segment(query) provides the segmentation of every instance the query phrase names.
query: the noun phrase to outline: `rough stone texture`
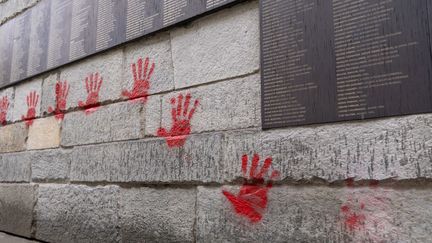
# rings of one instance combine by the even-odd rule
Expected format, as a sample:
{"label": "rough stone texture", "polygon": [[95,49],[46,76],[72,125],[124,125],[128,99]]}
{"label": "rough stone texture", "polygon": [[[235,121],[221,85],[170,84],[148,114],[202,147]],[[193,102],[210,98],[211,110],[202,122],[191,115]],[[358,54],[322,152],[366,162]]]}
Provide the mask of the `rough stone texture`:
{"label": "rough stone texture", "polygon": [[158,128],[161,126],[161,112],[161,105],[162,107],[161,101],[162,97],[159,95],[152,95],[151,97],[150,95],[146,105],[145,114],[145,135],[148,136],[156,136]]}
{"label": "rough stone texture", "polygon": [[[14,101],[14,88],[8,88],[0,91],[0,101],[4,98],[2,97],[7,97],[8,99],[9,105],[6,117],[6,121],[10,123],[13,119]],[[1,127],[3,125],[1,124],[0,124]]]}
{"label": "rough stone texture", "polygon": [[187,26],[178,28],[172,31],[172,51],[174,66],[174,79],[176,88],[185,87],[246,74],[254,72],[259,69],[259,24],[258,1],[249,1],[247,2],[196,21]]}
{"label": "rough stone texture", "polygon": [[39,241],[28,240],[23,238],[22,238],[7,234],[3,233],[0,233],[0,242],[11,243],[35,243]]}
{"label": "rough stone texture", "polygon": [[150,80],[150,85],[149,94],[158,93],[164,91],[172,90],[174,87],[173,67],[171,53],[170,35],[169,32],[163,32],[161,33],[138,41],[126,46],[125,51],[124,79],[121,86],[128,91],[132,90],[134,80],[131,65],[137,62],[138,58],[143,58],[143,63],[148,56],[150,63],[148,67],[150,69],[152,62],[156,65],[152,76]]}
{"label": "rough stone texture", "polygon": [[0,1],[0,25],[4,23],[9,19],[17,15],[22,12],[26,9],[31,7],[38,3],[41,0],[3,0],[5,1]]}
{"label": "rough stone texture", "polygon": [[21,151],[26,149],[26,142],[27,134],[28,130],[25,124],[26,123],[14,123],[16,124],[11,124],[4,127],[0,127],[0,153],[13,152]]}
{"label": "rough stone texture", "polygon": [[162,188],[158,189],[146,188],[133,188],[131,189],[125,189],[121,190],[121,211],[120,211],[122,238],[122,242],[194,242],[194,238],[193,231],[195,219],[195,201],[196,189],[180,189]]}
{"label": "rough stone texture", "polygon": [[169,131],[172,125],[172,116],[171,114],[172,106],[170,102],[171,98],[177,98],[180,93],[184,96],[189,92],[192,96],[192,101],[189,107],[189,111],[193,107],[193,103],[197,98],[200,103],[191,121],[192,133],[196,133],[208,131],[214,131],[256,127],[260,125],[260,93],[259,89],[260,81],[259,74],[246,77],[214,84],[180,92],[173,93],[163,96],[162,101],[162,125]]}
{"label": "rough stone texture", "polygon": [[37,190],[37,186],[33,185],[11,184],[0,184],[0,231],[3,231],[27,237],[31,237],[31,231],[33,214],[33,210],[36,199]]}
{"label": "rough stone texture", "polygon": [[85,102],[87,98],[87,94],[85,82],[86,77],[90,74],[98,72],[100,76],[102,76],[103,80],[99,95],[99,101],[102,102],[112,100],[117,100],[121,97],[122,83],[123,77],[122,73],[123,69],[123,54],[122,49],[115,49],[104,53],[84,60],[69,66],[62,68],[60,78],[61,82],[67,80],[70,85],[70,89],[67,101],[66,108],[74,107],[78,107],[78,102],[81,101]]}
{"label": "rough stone texture", "polygon": [[391,179],[399,180],[423,178],[432,178],[432,133],[430,133],[432,125],[432,115],[415,115],[396,118],[388,118],[355,122],[292,128],[268,132],[234,133],[227,138],[227,148],[225,152],[225,171],[228,179],[233,179],[241,176],[241,155],[258,153],[264,157],[273,156],[273,167],[281,172],[281,179],[293,180],[310,179],[321,179],[331,182],[353,178],[360,180],[374,179],[378,180]]}
{"label": "rough stone texture", "polygon": [[40,104],[42,99],[41,96],[42,84],[42,80],[40,79],[34,79],[20,84],[15,87],[14,109],[13,110],[13,121],[17,121],[22,120],[22,116],[26,116],[27,114],[28,108],[27,101],[27,97],[31,92],[35,91],[39,96],[36,108],[35,107],[36,113],[36,117],[40,117]]}
{"label": "rough stone texture", "polygon": [[69,178],[69,172],[70,166],[72,159],[70,150],[58,150],[48,150],[33,152],[30,155],[31,166],[32,174],[32,181],[60,181],[65,180]]}
{"label": "rough stone texture", "polygon": [[152,139],[141,141],[131,141],[120,143],[86,146],[74,148],[72,157],[74,158],[71,165],[71,181],[96,181],[129,182],[164,183],[183,182],[218,182],[222,180],[222,134],[212,134],[210,135],[200,135],[190,136],[184,147],[185,148],[168,148],[164,139]]}
{"label": "rough stone texture", "polygon": [[29,182],[31,174],[31,161],[28,153],[22,152],[23,153],[0,154],[0,182]]}
{"label": "rough stone texture", "polygon": [[41,112],[45,114],[49,113],[48,112],[49,107],[52,107],[54,110],[56,107],[56,98],[55,87],[58,80],[63,81],[61,80],[60,79],[60,73],[56,72],[52,73],[50,73],[47,77],[43,79],[43,83],[42,87],[43,93],[41,103]]}
{"label": "rough stone texture", "polygon": [[[384,188],[350,188],[302,187],[282,186],[270,189],[267,208],[263,213],[263,219],[257,223],[250,222],[246,217],[236,214],[234,208],[221,192],[223,188],[213,188],[199,187],[196,224],[197,242],[264,242],[271,239],[271,242],[427,242],[432,231],[431,202],[432,191],[419,189],[399,190]],[[234,193],[238,192],[238,187],[224,187],[223,189]],[[342,210],[345,205],[348,209],[346,215]],[[351,218],[355,213],[357,221]]]}
{"label": "rough stone texture", "polygon": [[36,230],[36,238],[42,240],[51,242],[120,242],[118,213],[119,205],[119,188],[116,186],[96,187],[92,187],[69,185],[41,185],[39,188],[39,197],[35,208]]}
{"label": "rough stone texture", "polygon": [[96,143],[115,141],[133,139],[144,137],[145,119],[143,115],[144,105],[139,102],[124,102],[105,106],[99,108],[90,114],[83,111],[79,111],[66,114],[63,124],[61,136],[61,144],[64,146],[69,146]]}
{"label": "rough stone texture", "polygon": [[54,117],[49,117],[47,118],[36,119],[33,124],[29,129],[28,136],[27,145],[27,149],[30,150],[42,149],[53,148],[59,147],[60,143],[60,128],[61,122]]}

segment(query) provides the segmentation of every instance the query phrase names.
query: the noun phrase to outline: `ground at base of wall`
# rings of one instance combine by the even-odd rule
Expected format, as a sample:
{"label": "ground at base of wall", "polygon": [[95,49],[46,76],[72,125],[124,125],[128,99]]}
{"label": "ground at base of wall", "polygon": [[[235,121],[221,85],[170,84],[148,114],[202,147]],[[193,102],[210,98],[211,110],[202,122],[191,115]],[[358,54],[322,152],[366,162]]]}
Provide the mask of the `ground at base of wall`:
{"label": "ground at base of wall", "polygon": [[28,240],[24,238],[19,237],[11,235],[1,232],[0,233],[0,243],[36,243],[40,241],[38,241]]}

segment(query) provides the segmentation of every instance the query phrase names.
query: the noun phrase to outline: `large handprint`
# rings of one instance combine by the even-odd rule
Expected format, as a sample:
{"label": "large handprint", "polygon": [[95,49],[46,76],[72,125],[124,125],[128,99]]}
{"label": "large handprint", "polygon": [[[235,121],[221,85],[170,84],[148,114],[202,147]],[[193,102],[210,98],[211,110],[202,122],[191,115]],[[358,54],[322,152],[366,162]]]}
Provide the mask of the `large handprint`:
{"label": "large handprint", "polygon": [[[131,91],[125,90],[122,91],[122,96],[126,97],[129,99],[135,99],[140,98],[141,101],[146,102],[148,95],[148,91],[150,87],[150,80],[154,70],[155,64],[153,63],[148,71],[149,63],[149,58],[147,57],[144,64],[142,58],[138,58],[137,64],[134,63],[131,65],[134,81],[133,87]],[[138,65],[138,70],[136,66],[136,65]]]}
{"label": "large handprint", "polygon": [[176,99],[174,98],[171,99],[171,103],[172,107],[171,112],[173,124],[169,132],[164,128],[159,128],[156,134],[160,137],[165,137],[169,147],[180,147],[184,145],[187,137],[191,131],[191,127],[190,122],[193,116],[195,111],[199,104],[199,100],[195,100],[193,107],[189,111],[189,107],[191,99],[191,95],[187,94],[183,106],[183,95],[179,94],[177,103],[176,107]]}
{"label": "large handprint", "polygon": [[0,98],[0,125],[6,125],[7,121],[7,114],[9,106],[8,96],[4,96],[1,100]]}
{"label": "large handprint", "polygon": [[90,74],[85,80],[86,90],[88,95],[87,96],[86,102],[80,101],[78,102],[79,107],[86,109],[86,113],[89,113],[93,111],[95,107],[99,107],[99,93],[103,82],[103,78],[99,77],[99,73],[94,73],[96,74]]}
{"label": "large handprint", "polygon": [[231,203],[237,213],[248,218],[253,223],[259,222],[262,218],[263,211],[267,206],[268,198],[267,196],[268,190],[273,186],[271,181],[279,176],[279,171],[272,171],[269,182],[265,183],[264,177],[267,173],[272,163],[272,158],[270,157],[266,158],[259,172],[257,171],[259,162],[259,154],[254,154],[250,168],[249,177],[247,175],[248,155],[242,155],[242,171],[245,181],[237,196],[225,190],[221,191]]}
{"label": "large handprint", "polygon": [[39,97],[39,95],[35,92],[37,91],[32,91],[34,92],[30,92],[26,99],[28,108],[26,116],[22,115],[22,120],[24,120],[26,122],[27,126],[31,126],[33,123],[34,118],[35,120],[36,114],[36,107],[38,103]]}
{"label": "large handprint", "polygon": [[56,107],[55,109],[50,106],[48,109],[49,114],[50,113],[54,113],[57,120],[62,120],[64,117],[63,111],[64,112],[66,108],[66,102],[69,91],[70,85],[68,85],[67,81],[62,82],[58,81],[56,84],[55,88],[56,102]]}

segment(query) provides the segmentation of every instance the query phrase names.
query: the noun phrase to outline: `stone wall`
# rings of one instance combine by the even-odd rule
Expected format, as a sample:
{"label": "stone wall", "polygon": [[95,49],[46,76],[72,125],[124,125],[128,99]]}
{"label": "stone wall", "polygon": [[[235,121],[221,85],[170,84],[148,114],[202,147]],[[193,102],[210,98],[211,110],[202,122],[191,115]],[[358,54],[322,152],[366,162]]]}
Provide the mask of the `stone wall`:
{"label": "stone wall", "polygon": [[[428,114],[262,131],[260,114],[259,9],[257,0],[250,0],[216,13],[66,66],[0,91],[0,107],[3,96],[8,100],[5,125],[0,128],[0,231],[51,242],[382,242],[429,242],[432,231],[432,115]],[[11,0],[0,2],[1,19],[11,17],[38,1],[27,1],[11,11]],[[244,181],[255,167],[254,180]],[[144,94],[149,81],[148,97]]]}

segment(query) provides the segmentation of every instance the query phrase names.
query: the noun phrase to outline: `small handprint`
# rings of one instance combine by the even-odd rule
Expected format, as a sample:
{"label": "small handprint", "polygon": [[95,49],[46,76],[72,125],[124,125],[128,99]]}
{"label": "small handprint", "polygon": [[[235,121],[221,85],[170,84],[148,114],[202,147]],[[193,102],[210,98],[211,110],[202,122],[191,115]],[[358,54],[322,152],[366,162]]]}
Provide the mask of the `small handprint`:
{"label": "small handprint", "polygon": [[199,100],[195,100],[193,107],[189,110],[191,99],[191,95],[187,94],[183,105],[183,95],[179,94],[177,103],[176,107],[176,99],[172,97],[171,102],[172,108],[171,112],[173,124],[169,132],[164,128],[159,128],[157,132],[157,136],[166,138],[167,143],[169,147],[180,147],[184,145],[187,137],[191,132],[191,126],[190,122],[193,116],[195,111],[199,104]]}
{"label": "small handprint", "polygon": [[8,98],[9,97],[5,96],[0,99],[0,124],[4,126],[7,122],[7,114],[9,106],[9,103]]}
{"label": "small handprint", "polygon": [[99,104],[99,93],[103,82],[103,78],[99,77],[99,73],[94,73],[96,74],[90,74],[87,78],[86,76],[85,82],[87,94],[87,98],[86,102],[81,101],[80,100],[78,104],[80,108],[86,109],[86,113],[88,114],[94,111],[97,106],[98,108]]}
{"label": "small handprint", "polygon": [[[148,71],[149,64],[149,60],[148,56],[145,60],[144,65],[142,58],[138,58],[137,64],[133,63],[131,66],[134,82],[133,87],[131,91],[125,90],[122,91],[122,96],[123,96],[129,99],[135,99],[140,98],[141,101],[146,102],[148,95],[148,91],[150,87],[150,80],[154,70],[155,64],[153,63]],[[138,64],[138,70],[137,66]]]}
{"label": "small handprint", "polygon": [[66,108],[66,104],[67,98],[69,91],[70,85],[65,80],[64,82],[58,81],[56,84],[55,88],[56,102],[56,107],[55,109],[50,106],[48,109],[49,114],[50,113],[54,113],[56,119],[61,120],[64,118],[64,112]]}
{"label": "small handprint", "polygon": [[35,120],[36,114],[36,107],[38,103],[39,97],[39,95],[35,92],[37,91],[33,91],[29,93],[26,98],[28,108],[26,116],[22,115],[22,120],[24,120],[27,125],[27,126],[31,126],[33,123],[34,118]]}
{"label": "small handprint", "polygon": [[258,154],[254,154],[250,168],[249,177],[247,175],[248,155],[242,155],[242,171],[245,181],[237,196],[227,191],[223,190],[222,192],[231,203],[237,213],[248,218],[253,223],[259,222],[262,218],[263,211],[267,206],[268,198],[267,196],[268,190],[273,186],[271,181],[279,176],[279,172],[275,170],[271,173],[270,179],[266,184],[264,178],[267,173],[272,163],[272,158],[270,157],[266,158],[259,172],[257,170],[260,158]]}

